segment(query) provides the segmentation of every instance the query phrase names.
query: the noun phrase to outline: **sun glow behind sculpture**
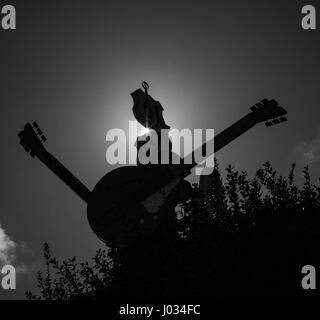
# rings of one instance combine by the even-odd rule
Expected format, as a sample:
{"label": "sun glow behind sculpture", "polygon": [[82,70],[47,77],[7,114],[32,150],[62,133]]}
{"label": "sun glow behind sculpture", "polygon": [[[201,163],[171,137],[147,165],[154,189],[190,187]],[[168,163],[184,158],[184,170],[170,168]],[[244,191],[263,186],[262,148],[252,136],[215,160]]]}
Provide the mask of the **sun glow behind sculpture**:
{"label": "sun glow behind sculpture", "polygon": [[148,135],[150,134],[150,129],[148,128],[142,128],[139,132],[139,136]]}

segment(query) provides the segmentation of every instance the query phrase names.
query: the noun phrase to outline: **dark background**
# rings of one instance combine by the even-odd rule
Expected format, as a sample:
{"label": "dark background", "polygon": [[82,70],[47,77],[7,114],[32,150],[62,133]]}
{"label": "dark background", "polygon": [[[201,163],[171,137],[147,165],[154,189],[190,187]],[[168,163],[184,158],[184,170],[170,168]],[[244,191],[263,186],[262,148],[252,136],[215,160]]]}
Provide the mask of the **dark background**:
{"label": "dark background", "polygon": [[231,164],[252,174],[268,159],[281,174],[287,174],[292,162],[297,162],[299,171],[305,164],[310,164],[312,176],[317,180],[320,175],[320,125],[319,120],[320,30],[306,31],[301,28],[302,5],[313,4],[319,10],[316,1],[271,0],[249,1],[63,1],[29,1],[0,1],[0,5],[13,4],[17,11],[17,30],[0,30],[0,44],[1,140],[0,265],[9,261],[18,268],[17,291],[6,292],[0,288],[0,298],[24,298],[24,290],[36,288],[35,273],[42,267],[41,249],[44,242],[49,242],[55,255],[60,259],[75,255],[81,260],[88,260],[102,244],[92,232],[87,222],[85,204],[44,166],[37,160],[31,160],[18,143],[17,133],[27,121],[37,120],[48,138],[47,148],[91,189],[102,175],[112,169],[106,161],[105,155],[108,145],[105,139],[107,130],[114,128],[128,129],[128,121],[133,120],[131,92],[138,88],[143,80],[149,81],[151,95],[165,107],[164,118],[170,126],[178,128],[213,128],[218,132],[247,113],[249,107],[263,98],[275,98],[289,111],[289,122],[268,129],[261,125],[256,127],[217,154],[221,167]]}

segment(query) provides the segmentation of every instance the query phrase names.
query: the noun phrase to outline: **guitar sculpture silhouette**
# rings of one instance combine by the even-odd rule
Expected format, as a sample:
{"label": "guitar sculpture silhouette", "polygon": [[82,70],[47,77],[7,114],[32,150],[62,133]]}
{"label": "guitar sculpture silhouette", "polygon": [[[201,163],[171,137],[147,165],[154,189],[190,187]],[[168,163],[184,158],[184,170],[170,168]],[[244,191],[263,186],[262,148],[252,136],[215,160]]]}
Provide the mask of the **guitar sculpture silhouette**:
{"label": "guitar sculpture silhouette", "polygon": [[[120,167],[106,174],[101,179],[91,191],[82,183],[60,162],[46,150],[43,144],[46,138],[36,122],[25,124],[23,131],[19,132],[20,143],[32,157],[37,157],[87,203],[87,213],[89,224],[96,235],[104,241],[111,241],[120,248],[127,248],[136,238],[142,232],[146,231],[151,232],[156,230],[169,208],[171,208],[185,200],[174,196],[184,180],[183,179],[191,173],[191,169],[198,163],[167,165],[144,165]],[[263,122],[269,127],[287,120],[284,116],[287,112],[274,100],[264,99],[251,107],[249,113],[214,137],[214,152],[218,151],[257,124]],[[137,119],[141,124],[157,131],[163,128],[169,128],[165,123],[162,117],[162,106],[147,93],[148,86],[143,82],[144,93],[140,88],[131,94],[134,102],[133,111]]]}

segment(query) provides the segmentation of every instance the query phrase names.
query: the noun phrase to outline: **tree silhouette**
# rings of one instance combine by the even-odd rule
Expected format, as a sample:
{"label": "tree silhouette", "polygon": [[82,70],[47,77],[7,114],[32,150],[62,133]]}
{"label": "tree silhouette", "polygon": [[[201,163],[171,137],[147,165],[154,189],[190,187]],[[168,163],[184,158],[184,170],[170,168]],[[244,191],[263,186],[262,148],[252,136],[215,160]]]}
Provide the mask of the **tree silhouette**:
{"label": "tree silhouette", "polygon": [[44,256],[46,263],[46,273],[38,272],[39,297],[27,292],[28,299],[138,299],[197,298],[205,299],[244,298],[319,298],[319,293],[304,291],[301,287],[301,268],[307,264],[319,266],[319,254],[318,245],[320,238],[319,224],[320,220],[320,186],[312,183],[308,167],[304,167],[304,184],[300,188],[294,183],[294,164],[287,177],[278,175],[269,162],[266,162],[253,178],[249,178],[247,172],[239,172],[229,165],[226,169],[226,174],[223,180],[217,162],[212,177],[211,189],[205,193],[200,192],[197,185],[193,185],[193,197],[181,205],[176,215],[175,222],[167,233],[149,235],[147,239],[142,237],[129,254],[125,257],[110,243],[105,250],[99,249],[93,259],[93,264],[85,263],[77,263],[75,257],[59,263],[51,254],[48,244],[44,244]]}

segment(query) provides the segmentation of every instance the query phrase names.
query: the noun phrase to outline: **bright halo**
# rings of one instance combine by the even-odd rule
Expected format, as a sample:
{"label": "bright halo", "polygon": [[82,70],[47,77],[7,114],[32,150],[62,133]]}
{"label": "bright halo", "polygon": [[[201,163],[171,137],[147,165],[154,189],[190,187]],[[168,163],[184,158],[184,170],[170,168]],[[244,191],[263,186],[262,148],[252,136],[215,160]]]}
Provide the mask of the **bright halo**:
{"label": "bright halo", "polygon": [[148,135],[150,134],[150,129],[148,128],[142,128],[139,133],[139,136]]}

